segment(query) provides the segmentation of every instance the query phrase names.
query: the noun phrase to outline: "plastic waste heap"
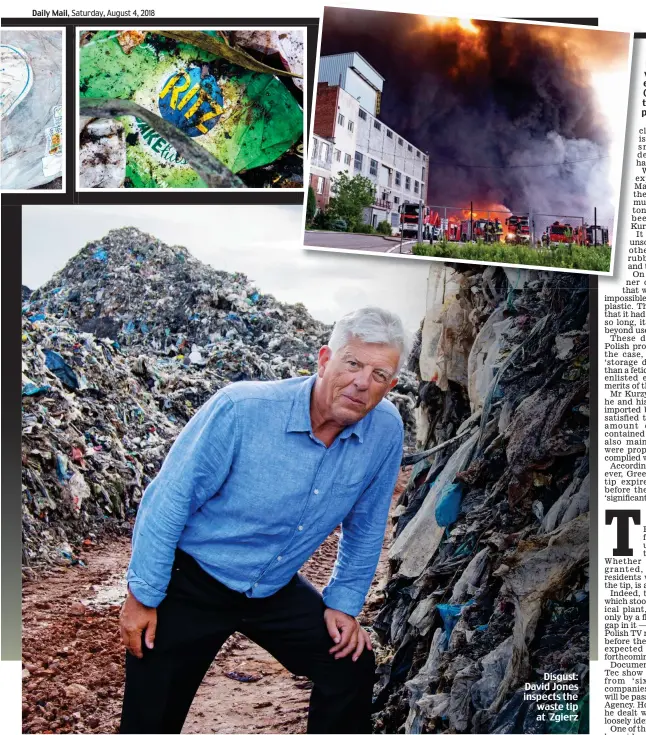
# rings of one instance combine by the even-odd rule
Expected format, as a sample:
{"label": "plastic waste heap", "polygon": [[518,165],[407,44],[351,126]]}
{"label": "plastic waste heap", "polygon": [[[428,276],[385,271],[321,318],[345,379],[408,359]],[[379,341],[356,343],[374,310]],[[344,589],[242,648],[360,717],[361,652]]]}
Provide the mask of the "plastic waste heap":
{"label": "plastic waste heap", "polygon": [[[430,270],[427,313],[413,358],[420,382],[417,412],[418,449],[404,460],[414,468],[396,509],[394,539],[389,550],[390,572],[374,626],[379,636],[376,732],[469,732],[473,733],[588,732],[589,596],[589,300],[588,277],[549,272],[463,266]],[[579,713],[578,721],[540,722],[536,703],[525,698],[524,683],[540,684],[546,674],[574,675],[580,688],[572,712]]]}
{"label": "plastic waste heap", "polygon": [[[170,247],[134,228],[122,228],[86,246],[44,286],[32,292],[23,288],[23,372],[22,387],[23,559],[26,570],[54,564],[75,564],[83,542],[108,531],[128,532],[143,490],[155,475],[179,431],[202,404],[221,387],[235,380],[273,380],[312,374],[316,369],[318,348],[327,342],[331,327],[312,318],[302,304],[287,305],[262,292],[243,274],[215,270],[196,259],[183,247]],[[410,443],[414,442],[417,377],[404,371],[398,391],[391,396],[404,418]]]}

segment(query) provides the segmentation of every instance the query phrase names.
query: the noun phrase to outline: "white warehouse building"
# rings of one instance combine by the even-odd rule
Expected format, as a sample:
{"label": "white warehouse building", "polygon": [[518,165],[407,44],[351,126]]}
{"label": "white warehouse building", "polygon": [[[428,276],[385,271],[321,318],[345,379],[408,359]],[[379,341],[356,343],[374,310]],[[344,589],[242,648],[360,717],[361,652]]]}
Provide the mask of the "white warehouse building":
{"label": "white warehouse building", "polygon": [[429,171],[427,155],[380,120],[379,116],[384,79],[359,53],[351,53],[320,57],[314,129],[316,135],[329,141],[332,147],[331,178],[344,171],[351,175],[360,174],[370,179],[375,185],[377,193],[373,204],[364,211],[364,221],[374,226],[387,219],[394,228],[399,224],[398,207],[405,202],[426,203]]}

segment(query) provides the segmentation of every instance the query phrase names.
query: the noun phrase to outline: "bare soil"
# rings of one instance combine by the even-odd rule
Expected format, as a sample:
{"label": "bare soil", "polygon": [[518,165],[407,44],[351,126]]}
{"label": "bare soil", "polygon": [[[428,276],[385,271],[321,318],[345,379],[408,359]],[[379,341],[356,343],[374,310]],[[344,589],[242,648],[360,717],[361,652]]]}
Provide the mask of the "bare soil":
{"label": "bare soil", "polygon": [[[118,538],[89,545],[82,559],[87,566],[60,567],[45,577],[24,582],[23,590],[23,733],[117,733],[124,683],[124,650],[118,631],[119,610],[126,593],[124,577],[130,554],[130,539]],[[305,733],[311,684],[306,678],[293,676],[268,653],[240,634],[234,634],[224,645],[207,674],[196,696],[183,729],[183,733]],[[300,570],[320,590],[326,584],[335,559],[339,532],[337,528]],[[389,526],[377,572],[360,621],[367,626],[379,605],[380,593],[387,576],[387,552],[391,542]],[[405,486],[407,474],[402,473],[393,497],[391,512]]]}

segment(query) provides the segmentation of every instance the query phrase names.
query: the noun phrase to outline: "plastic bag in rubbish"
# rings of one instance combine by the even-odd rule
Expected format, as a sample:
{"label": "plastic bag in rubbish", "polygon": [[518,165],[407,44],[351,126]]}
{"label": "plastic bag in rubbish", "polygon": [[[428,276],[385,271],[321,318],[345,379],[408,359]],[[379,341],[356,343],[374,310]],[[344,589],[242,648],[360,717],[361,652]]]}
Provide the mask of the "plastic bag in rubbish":
{"label": "plastic bag in rubbish", "polygon": [[72,368],[68,365],[60,354],[52,350],[45,350],[46,362],[46,367],[66,386],[76,390],[79,386],[78,378]]}
{"label": "plastic bag in rubbish", "polygon": [[3,68],[0,110],[2,121],[2,145],[0,157],[0,187],[4,190],[29,189],[49,183],[62,175],[62,32],[58,30],[18,30],[2,28],[0,35]]}
{"label": "plastic bag in rubbish", "polygon": [[82,117],[80,122],[79,175],[79,185],[83,188],[119,188],[123,186],[126,175],[126,154],[125,135],[123,126],[117,119],[93,118]]}
{"label": "plastic bag in rubbish", "polygon": [[[303,134],[303,111],[283,82],[274,74],[252,71],[190,44],[173,40],[158,33],[147,33],[143,42],[125,51],[115,31],[100,31],[80,46],[80,97],[131,100],[171,123],[206,149],[235,174],[271,163],[297,143]],[[131,187],[203,188],[206,184],[174,147],[143,120],[129,116],[120,118],[125,130],[126,152],[126,176]],[[206,32],[219,40],[216,32]]]}
{"label": "plastic bag in rubbish", "polygon": [[459,514],[462,495],[462,487],[461,483],[452,483],[442,488],[436,503],[435,512],[435,517],[438,525],[446,527],[455,522]]}
{"label": "plastic bag in rubbish", "polygon": [[464,608],[474,603],[474,599],[464,604],[438,604],[436,608],[444,624],[444,629],[447,635],[450,636]]}

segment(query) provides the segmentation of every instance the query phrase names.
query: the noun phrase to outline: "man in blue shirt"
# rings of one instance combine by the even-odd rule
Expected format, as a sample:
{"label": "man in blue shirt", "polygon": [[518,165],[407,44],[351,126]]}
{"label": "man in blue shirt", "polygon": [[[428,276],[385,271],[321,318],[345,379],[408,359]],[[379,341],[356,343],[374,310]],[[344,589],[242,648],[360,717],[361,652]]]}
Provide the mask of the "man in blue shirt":
{"label": "man in blue shirt", "polygon": [[[308,733],[369,733],[375,662],[369,635],[357,622],[380,556],[391,498],[400,465],[403,443],[403,424],[395,407],[385,398],[409,352],[409,339],[397,315],[370,306],[347,315],[336,323],[328,344],[319,350],[317,376],[279,381],[234,383],[217,392],[192,418],[173,445],[159,473],[143,494],[133,534],[133,549],[127,577],[129,592],[121,614],[121,635],[126,648],[126,683],[120,732],[125,733],[179,733],[199,685],[223,642],[237,630],[273,654],[291,673],[308,676],[313,682],[308,719]],[[336,563],[322,595],[297,571],[340,523],[342,528]]]}

